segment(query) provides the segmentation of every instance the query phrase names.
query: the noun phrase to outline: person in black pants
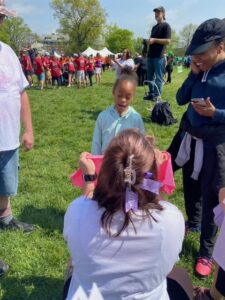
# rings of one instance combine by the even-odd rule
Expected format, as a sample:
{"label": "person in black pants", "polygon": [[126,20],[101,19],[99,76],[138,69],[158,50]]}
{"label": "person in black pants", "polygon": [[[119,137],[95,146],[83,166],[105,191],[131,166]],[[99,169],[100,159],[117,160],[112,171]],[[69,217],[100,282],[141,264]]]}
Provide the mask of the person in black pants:
{"label": "person in black pants", "polygon": [[[182,131],[177,134],[168,150],[173,152],[172,157],[177,161],[175,148],[179,138],[182,140],[180,151],[184,145],[191,146],[191,150],[195,145],[202,143],[202,152],[195,152],[195,160],[193,154],[189,152],[189,163],[179,164],[183,169],[183,178],[186,207],[188,207],[194,221],[193,215],[199,221],[199,215],[195,215],[196,204],[202,196],[202,208],[201,231],[199,255],[195,269],[198,275],[203,276],[209,276],[212,271],[212,253],[216,235],[217,229],[213,219],[213,209],[218,203],[218,192],[221,187],[225,186],[225,136],[224,132],[225,118],[225,107],[224,98],[225,88],[224,84],[225,76],[225,22],[216,18],[203,22],[196,30],[186,54],[192,55],[191,72],[177,93],[176,97],[179,105],[184,105],[189,103],[186,114],[182,120],[180,128]],[[199,168],[199,176],[195,176],[194,171],[189,169],[189,165],[194,165],[194,169],[201,161],[203,166]],[[192,177],[199,180],[193,187]],[[195,197],[188,203],[191,194]],[[191,141],[191,145],[187,145],[187,141]]]}
{"label": "person in black pants", "polygon": [[154,9],[155,17],[157,23],[152,29],[150,37],[148,41],[148,50],[147,54],[148,58],[147,63],[147,80],[152,81],[157,85],[149,84],[149,93],[144,98],[144,100],[151,100],[155,101],[162,94],[163,86],[163,82],[164,82],[163,78],[165,71],[165,60],[164,55],[165,47],[170,44],[171,40],[171,28],[169,24],[165,20],[165,8],[161,6]]}

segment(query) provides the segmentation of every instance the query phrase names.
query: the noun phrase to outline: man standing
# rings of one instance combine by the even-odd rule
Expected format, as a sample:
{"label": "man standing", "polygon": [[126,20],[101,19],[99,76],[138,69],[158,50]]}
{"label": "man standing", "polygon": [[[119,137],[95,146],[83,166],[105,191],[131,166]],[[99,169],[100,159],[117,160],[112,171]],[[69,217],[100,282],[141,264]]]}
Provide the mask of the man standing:
{"label": "man standing", "polygon": [[169,44],[171,40],[171,28],[169,24],[165,20],[165,8],[161,6],[154,9],[155,17],[157,23],[152,29],[150,38],[148,41],[149,46],[148,49],[148,58],[147,73],[147,77],[149,81],[153,81],[156,85],[152,84],[149,85],[149,93],[143,98],[146,100],[157,100],[157,97],[162,94],[163,82],[163,77],[165,70],[165,63],[163,54],[165,49],[165,46]]}
{"label": "man standing", "polygon": [[[13,50],[7,45],[0,41],[0,230],[15,229],[19,229],[25,232],[30,232],[34,230],[34,225],[24,223],[14,218],[11,207],[10,201],[10,197],[16,195],[17,191],[18,179],[19,151],[20,119],[22,119],[25,131],[22,137],[26,150],[30,150],[33,146],[34,142],[31,113],[29,99],[25,89],[29,85],[23,73],[19,60]],[[15,12],[6,8],[4,0],[0,0],[0,27],[6,18],[12,16],[16,16]],[[5,271],[7,271],[8,267],[3,261],[0,261],[0,276],[4,275]]]}

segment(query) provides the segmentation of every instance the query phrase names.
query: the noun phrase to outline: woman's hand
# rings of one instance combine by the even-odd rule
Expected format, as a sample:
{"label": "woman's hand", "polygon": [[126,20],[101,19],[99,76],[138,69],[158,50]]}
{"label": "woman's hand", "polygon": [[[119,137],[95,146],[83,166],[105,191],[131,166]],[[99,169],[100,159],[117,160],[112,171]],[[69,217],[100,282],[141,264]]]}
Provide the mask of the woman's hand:
{"label": "woman's hand", "polygon": [[[80,167],[85,175],[94,175],[96,172],[95,164],[94,163],[89,157],[90,153],[86,152],[82,152],[84,153],[81,153],[79,163]],[[93,197],[93,193],[95,188],[95,183],[93,182],[85,182],[83,188],[83,194],[88,197],[91,198]]]}
{"label": "woman's hand", "polygon": [[80,167],[82,170],[84,174],[93,175],[95,174],[96,170],[94,162],[89,158],[88,158],[90,154],[91,153],[86,152],[82,152],[84,153],[81,153],[79,163]]}
{"label": "woman's hand", "polygon": [[206,97],[208,98],[204,101],[204,100],[196,102],[192,102],[192,104],[195,110],[199,115],[209,117],[213,117],[215,113],[216,109],[215,107],[210,100],[210,97]]}

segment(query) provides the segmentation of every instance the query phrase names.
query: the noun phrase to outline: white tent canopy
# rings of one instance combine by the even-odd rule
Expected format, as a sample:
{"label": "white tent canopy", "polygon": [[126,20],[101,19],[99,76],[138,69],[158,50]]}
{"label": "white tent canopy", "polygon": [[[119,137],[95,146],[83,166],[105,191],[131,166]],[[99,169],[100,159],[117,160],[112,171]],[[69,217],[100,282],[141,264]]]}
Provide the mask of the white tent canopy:
{"label": "white tent canopy", "polygon": [[103,49],[99,51],[100,55],[104,57],[110,55],[114,55],[114,53],[113,53],[105,47]]}
{"label": "white tent canopy", "polygon": [[89,56],[91,55],[96,56],[97,52],[98,53],[102,56],[104,57],[110,55],[114,55],[114,53],[113,53],[105,47],[101,50],[98,50],[100,51],[94,49],[90,47],[89,47],[83,52],[81,53],[84,55]]}
{"label": "white tent canopy", "polygon": [[90,55],[97,56],[95,55],[99,52],[98,51],[93,49],[90,47],[89,47],[83,52],[82,53],[83,55],[90,56]]}

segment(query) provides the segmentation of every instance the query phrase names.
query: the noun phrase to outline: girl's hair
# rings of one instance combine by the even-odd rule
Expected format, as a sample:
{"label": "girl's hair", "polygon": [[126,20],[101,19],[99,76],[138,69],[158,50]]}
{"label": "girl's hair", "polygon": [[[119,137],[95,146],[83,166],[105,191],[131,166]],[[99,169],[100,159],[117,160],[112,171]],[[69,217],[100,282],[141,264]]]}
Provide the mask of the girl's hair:
{"label": "girl's hair", "polygon": [[[125,58],[126,56],[126,60],[131,58],[132,57],[131,54],[130,50],[127,48],[126,47],[123,51],[123,55],[124,54],[126,54]],[[126,52],[127,53],[125,53],[125,52]]]}
{"label": "girl's hair", "polygon": [[135,88],[137,87],[138,79],[136,72],[129,67],[126,67],[122,69],[120,78],[116,79],[116,80],[113,86],[113,92],[115,92],[116,88],[124,81],[128,81],[134,84]]}
{"label": "girl's hair", "polygon": [[162,207],[159,203],[159,199],[157,195],[153,193],[140,188],[144,178],[144,174],[150,170],[153,174],[153,181],[157,176],[157,172],[153,142],[153,138],[142,134],[138,130],[132,129],[126,129],[112,140],[105,153],[100,173],[98,178],[98,182],[94,192],[93,199],[98,202],[98,206],[105,209],[101,217],[101,222],[103,227],[109,235],[111,235],[110,228],[115,214],[119,211],[123,211],[124,219],[121,227],[115,235],[115,236],[119,236],[127,227],[131,223],[135,229],[131,216],[132,212],[125,212],[125,195],[127,184],[125,181],[125,175],[124,171],[127,166],[130,155],[133,155],[132,164],[132,168],[136,174],[136,181],[131,187],[132,191],[138,193],[138,208],[143,211],[142,218],[152,217],[150,209],[155,209],[162,210]]}

